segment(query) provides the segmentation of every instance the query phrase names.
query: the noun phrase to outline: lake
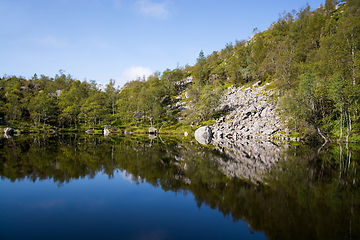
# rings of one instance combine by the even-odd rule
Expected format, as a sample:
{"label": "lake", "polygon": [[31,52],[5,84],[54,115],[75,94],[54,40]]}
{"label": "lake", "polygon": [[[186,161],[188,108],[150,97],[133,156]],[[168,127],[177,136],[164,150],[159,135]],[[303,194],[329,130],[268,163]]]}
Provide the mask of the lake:
{"label": "lake", "polygon": [[236,145],[202,146],[190,137],[162,136],[153,139],[146,135],[131,135],[108,138],[98,135],[70,134],[57,136],[35,135],[22,135],[9,139],[0,138],[0,239],[211,239],[360,239],[360,179],[358,171],[360,162],[360,145],[333,144],[325,146],[277,144],[268,142],[254,142],[247,140]]}

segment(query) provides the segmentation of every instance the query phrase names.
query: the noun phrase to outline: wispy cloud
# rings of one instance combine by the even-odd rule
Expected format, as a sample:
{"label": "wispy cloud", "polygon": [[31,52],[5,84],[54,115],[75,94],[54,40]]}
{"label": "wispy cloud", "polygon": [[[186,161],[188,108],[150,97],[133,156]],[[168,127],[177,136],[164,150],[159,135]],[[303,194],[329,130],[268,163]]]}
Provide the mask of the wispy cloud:
{"label": "wispy cloud", "polygon": [[141,66],[133,66],[129,68],[124,70],[119,78],[115,79],[117,80],[117,84],[121,86],[125,84],[127,82],[133,80],[135,80],[140,77],[141,79],[144,75],[146,78],[152,74],[153,73],[151,69],[149,68],[145,68]]}
{"label": "wispy cloud", "polygon": [[135,182],[133,181],[137,181],[142,180],[138,177],[136,177],[130,173],[129,173],[126,171],[122,171],[118,174],[122,177],[121,178],[131,183]]}
{"label": "wispy cloud", "polygon": [[32,38],[30,38],[30,41],[35,42],[39,44],[51,46],[56,47],[62,47],[67,45],[67,44],[66,40],[62,39],[59,39],[49,36],[45,37],[39,38],[38,37]]}
{"label": "wispy cloud", "polygon": [[170,16],[170,12],[169,7],[170,7],[170,3],[169,1],[165,1],[160,3],[153,2],[150,0],[138,0],[136,3],[137,7],[139,12],[144,15],[161,19],[166,19]]}

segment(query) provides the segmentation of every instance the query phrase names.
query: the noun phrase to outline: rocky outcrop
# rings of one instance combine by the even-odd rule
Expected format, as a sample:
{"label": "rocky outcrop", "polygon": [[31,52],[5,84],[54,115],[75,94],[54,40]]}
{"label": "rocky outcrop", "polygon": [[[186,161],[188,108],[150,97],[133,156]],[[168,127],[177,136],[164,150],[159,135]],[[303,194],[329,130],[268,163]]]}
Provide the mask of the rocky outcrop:
{"label": "rocky outcrop", "polygon": [[212,139],[212,133],[211,128],[207,126],[205,126],[198,128],[195,132],[195,139],[201,144],[206,145],[210,144],[210,143]]}
{"label": "rocky outcrop", "polygon": [[[49,93],[49,95],[56,96],[56,97],[60,97],[62,90],[56,90],[55,93]],[[40,91],[38,92],[43,92],[41,91]]]}
{"label": "rocky outcrop", "polygon": [[172,101],[172,104],[168,105],[167,108],[172,111],[174,110],[178,110],[180,112],[184,111],[187,109],[192,109],[193,107],[191,103],[190,103],[188,99],[189,97],[188,88],[193,82],[193,78],[194,77],[190,76],[174,83],[176,90],[179,94],[179,95],[175,97]]}
{"label": "rocky outcrop", "polygon": [[178,91],[183,91],[190,85],[188,84],[192,84],[193,80],[193,78],[194,77],[191,76],[187,77],[181,80],[174,83],[175,87],[177,90]]}
{"label": "rocky outcrop", "polygon": [[189,98],[189,95],[187,91],[182,92],[180,95],[175,98],[174,99],[175,104],[169,105],[167,106],[169,110],[173,110],[177,109],[180,112],[187,110],[185,109],[189,109],[193,108],[193,107],[187,99]]}
{"label": "rocky outcrop", "polygon": [[226,114],[216,120],[216,124],[209,127],[201,127],[195,131],[195,139],[200,143],[204,145],[213,144],[216,149],[222,153],[221,156],[215,156],[211,159],[217,162],[220,170],[228,177],[246,179],[252,182],[264,182],[264,176],[272,167],[276,163],[282,159],[286,159],[286,151],[289,147],[288,142],[288,137],[289,133],[286,127],[286,122],[282,121],[278,113],[276,97],[276,91],[270,88],[269,84],[262,85],[258,82],[248,87],[229,87],[227,91],[223,96],[217,109]]}
{"label": "rocky outcrop", "polygon": [[211,131],[206,127],[202,127],[197,130],[205,129],[212,138],[206,138],[206,144],[213,144],[221,152],[223,152],[228,158],[217,158],[220,170],[229,177],[236,177],[244,179],[248,179],[253,182],[263,182],[263,174],[270,170],[275,163],[284,158],[285,151],[288,147],[287,142],[287,135],[288,131],[284,123],[277,114],[277,106],[275,98],[275,91],[271,89],[267,89],[268,83],[261,87],[259,82],[249,87],[229,87],[227,92],[223,96],[217,109],[227,114],[216,120],[216,124],[211,127]]}
{"label": "rocky outcrop", "polygon": [[259,87],[259,82],[248,88],[243,87],[239,88],[233,87],[229,87],[227,92],[220,101],[221,103],[218,109],[227,112],[227,115],[218,119],[216,124],[212,126],[212,129],[214,137],[213,141],[216,143],[225,141],[236,142],[240,139],[257,139],[263,141],[274,141],[285,141],[288,131],[285,126],[285,124],[280,118],[276,112],[277,108],[275,100],[270,100],[271,96],[274,95],[274,90],[266,88],[268,84]]}

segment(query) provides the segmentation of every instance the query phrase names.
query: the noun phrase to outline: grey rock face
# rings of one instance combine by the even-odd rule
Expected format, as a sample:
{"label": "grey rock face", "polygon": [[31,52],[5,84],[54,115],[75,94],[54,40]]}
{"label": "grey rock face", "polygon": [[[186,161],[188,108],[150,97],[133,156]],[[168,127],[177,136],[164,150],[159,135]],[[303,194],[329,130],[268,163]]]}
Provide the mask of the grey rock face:
{"label": "grey rock face", "polygon": [[195,139],[201,144],[206,145],[210,144],[210,143],[212,139],[212,133],[211,128],[207,126],[205,126],[198,128],[195,132]]}
{"label": "grey rock face", "polygon": [[[276,100],[268,100],[276,92],[266,89],[267,85],[263,86],[259,86],[259,82],[250,87],[246,88],[244,87],[240,88],[230,87],[227,92],[220,101],[220,105],[217,109],[226,111],[227,115],[216,120],[216,124],[211,126],[213,136],[212,143],[220,152],[224,152],[230,158],[226,159],[216,159],[220,165],[221,171],[229,177],[236,177],[250,180],[254,182],[263,181],[263,174],[271,169],[274,164],[284,157],[284,153],[288,146],[284,140],[287,130],[284,123],[277,114],[277,104]],[[273,142],[281,143],[275,145]]]}
{"label": "grey rock face", "polygon": [[220,141],[227,140],[231,142],[237,141],[241,141],[241,139],[249,139],[270,140],[274,139],[278,141],[285,138],[284,132],[286,132],[285,124],[276,113],[277,105],[276,100],[269,100],[275,91],[266,89],[267,85],[263,86],[259,86],[259,81],[251,87],[246,88],[244,87],[239,88],[233,87],[229,87],[227,92],[220,101],[220,106],[216,109],[221,110],[226,110],[227,115],[218,119],[215,125],[211,126],[214,137],[213,142],[216,143]]}

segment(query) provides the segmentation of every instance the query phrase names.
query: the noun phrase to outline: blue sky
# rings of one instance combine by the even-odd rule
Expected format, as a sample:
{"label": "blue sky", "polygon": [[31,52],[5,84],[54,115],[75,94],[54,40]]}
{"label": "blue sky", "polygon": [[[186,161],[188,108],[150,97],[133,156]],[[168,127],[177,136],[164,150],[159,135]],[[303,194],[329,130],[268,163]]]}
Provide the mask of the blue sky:
{"label": "blue sky", "polygon": [[224,48],[227,43],[250,38],[255,27],[261,31],[265,30],[278,19],[281,13],[285,12],[297,11],[308,3],[314,10],[326,0],[253,0],[249,1],[235,0],[100,0],[0,0],[0,76],[13,75],[29,78],[35,74],[53,77],[62,69],[67,73],[80,80],[93,80],[101,84],[107,84],[110,79],[115,79],[117,85],[121,86],[127,81],[134,79],[138,76],[148,75],[155,71],[163,72],[167,68],[173,69],[178,66],[193,65],[202,49],[206,55]]}

